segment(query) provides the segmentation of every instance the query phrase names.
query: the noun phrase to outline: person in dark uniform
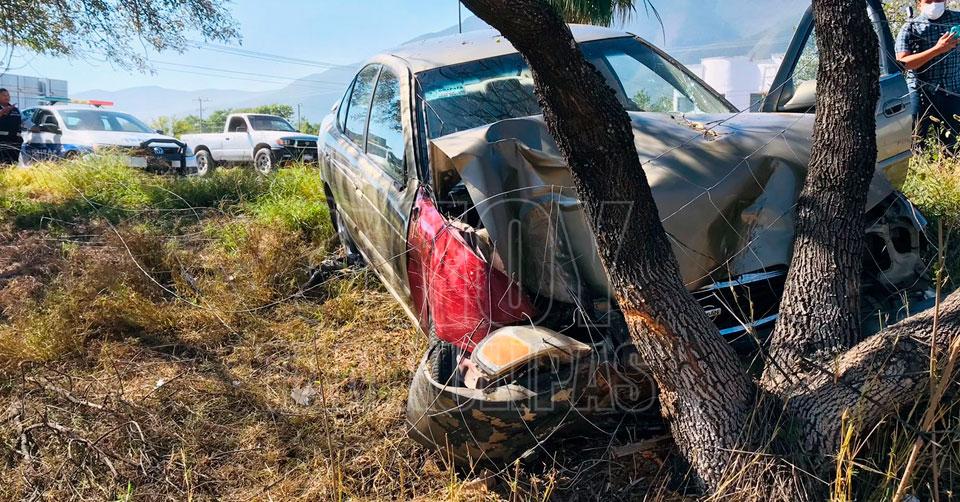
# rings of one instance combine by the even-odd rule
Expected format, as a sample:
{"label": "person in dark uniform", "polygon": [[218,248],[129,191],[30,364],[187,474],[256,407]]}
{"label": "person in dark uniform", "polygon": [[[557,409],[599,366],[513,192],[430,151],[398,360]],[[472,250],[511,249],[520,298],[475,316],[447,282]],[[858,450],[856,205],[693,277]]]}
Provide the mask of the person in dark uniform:
{"label": "person in dark uniform", "polygon": [[960,51],[955,50],[960,39],[960,12],[947,9],[945,0],[918,0],[920,14],[908,21],[899,34],[896,45],[897,59],[908,72],[908,81],[913,97],[917,122],[917,135],[919,140],[925,140],[931,127],[938,130],[940,140],[950,148],[955,145],[960,134],[960,122],[956,117],[960,112]]}
{"label": "person in dark uniform", "polygon": [[22,119],[19,109],[14,105],[10,103],[11,96],[7,89],[0,88],[0,166],[15,164],[19,161],[19,156],[22,143],[21,129]]}

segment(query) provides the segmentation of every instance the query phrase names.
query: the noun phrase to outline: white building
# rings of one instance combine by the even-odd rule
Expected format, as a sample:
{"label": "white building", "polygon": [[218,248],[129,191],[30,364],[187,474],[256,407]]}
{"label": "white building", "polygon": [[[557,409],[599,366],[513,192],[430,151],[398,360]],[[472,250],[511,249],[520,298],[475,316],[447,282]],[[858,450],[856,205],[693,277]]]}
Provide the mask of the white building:
{"label": "white building", "polygon": [[725,97],[740,110],[756,109],[763,95],[771,88],[774,79],[783,59],[783,55],[778,55],[768,60],[762,61],[755,61],[745,56],[723,57],[712,57],[702,59],[699,64],[689,65],[690,70],[704,80]]}
{"label": "white building", "polygon": [[68,81],[17,75],[7,73],[0,76],[0,87],[7,89],[11,95],[11,102],[18,106],[21,110],[39,105],[46,97],[68,97]]}

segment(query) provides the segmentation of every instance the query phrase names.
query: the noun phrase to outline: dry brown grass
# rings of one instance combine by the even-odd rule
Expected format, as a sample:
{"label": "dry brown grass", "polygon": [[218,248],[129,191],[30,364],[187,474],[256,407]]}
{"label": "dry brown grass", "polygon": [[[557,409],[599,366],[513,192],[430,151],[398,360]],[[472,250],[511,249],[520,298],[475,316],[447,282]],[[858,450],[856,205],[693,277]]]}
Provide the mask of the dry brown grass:
{"label": "dry brown grass", "polygon": [[[444,455],[425,450],[407,439],[403,416],[407,387],[426,343],[370,273],[345,269],[305,296],[300,291],[312,264],[329,255],[328,229],[303,228],[303,217],[288,217],[282,195],[268,193],[266,204],[245,200],[211,210],[151,212],[149,207],[114,207],[112,215],[93,209],[75,210],[68,221],[51,222],[39,201],[49,202],[49,194],[33,185],[30,190],[16,188],[14,210],[2,221],[0,268],[0,475],[0,500],[39,498],[53,500],[519,500],[627,498],[648,492],[651,475],[661,469],[664,460],[648,452],[617,459],[610,456],[608,447],[629,440],[629,424],[610,424],[609,430],[627,431],[627,435],[574,437],[557,442],[558,459],[501,472],[449,470]],[[317,218],[302,190],[284,190],[298,200],[297,214]],[[30,220],[19,219],[16,207],[28,208]],[[48,178],[42,173],[12,177],[32,180]],[[291,393],[310,396],[298,404]],[[58,204],[71,192],[60,189]]]}
{"label": "dry brown grass", "polygon": [[[646,424],[634,418],[582,427],[546,445],[556,455],[498,472],[450,470],[444,455],[423,449],[407,439],[403,416],[407,385],[426,344],[373,277],[363,270],[344,270],[306,295],[299,290],[312,266],[331,252],[322,196],[309,170],[293,171],[283,180],[266,184],[229,173],[218,181],[161,181],[111,167],[121,178],[103,176],[87,165],[93,179],[54,165],[49,170],[0,176],[0,500],[586,500],[683,499],[666,487],[672,470],[668,451],[650,450],[617,457],[612,449],[642,438]],[[894,491],[916,433],[901,424],[915,423],[925,409],[923,405],[845,442],[831,492],[837,500],[885,499]],[[918,496],[949,500],[960,479],[960,440],[955,397],[951,398],[936,429],[938,451],[925,450],[913,479]],[[176,207],[189,198],[218,202],[206,208]],[[758,494],[746,481],[738,499]],[[85,202],[97,193],[103,196],[96,205]],[[163,198],[176,189],[184,198]]]}

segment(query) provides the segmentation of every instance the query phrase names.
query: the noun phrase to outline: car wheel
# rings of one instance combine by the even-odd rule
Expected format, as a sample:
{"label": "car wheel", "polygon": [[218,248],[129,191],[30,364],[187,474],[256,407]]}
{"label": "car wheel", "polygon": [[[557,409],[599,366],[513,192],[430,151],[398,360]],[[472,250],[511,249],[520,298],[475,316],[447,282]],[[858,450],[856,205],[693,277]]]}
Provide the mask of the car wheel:
{"label": "car wheel", "polygon": [[273,154],[269,148],[262,148],[255,153],[254,162],[254,167],[260,174],[267,175],[273,170],[274,162]]}
{"label": "car wheel", "polygon": [[215,163],[209,151],[205,150],[200,150],[196,152],[197,174],[199,176],[209,176],[215,169]]}
{"label": "car wheel", "polygon": [[333,228],[348,258],[352,260],[362,260],[359,251],[350,235],[346,225],[342,218],[337,205],[329,189],[325,184],[324,189],[325,193],[326,191],[328,208]]}

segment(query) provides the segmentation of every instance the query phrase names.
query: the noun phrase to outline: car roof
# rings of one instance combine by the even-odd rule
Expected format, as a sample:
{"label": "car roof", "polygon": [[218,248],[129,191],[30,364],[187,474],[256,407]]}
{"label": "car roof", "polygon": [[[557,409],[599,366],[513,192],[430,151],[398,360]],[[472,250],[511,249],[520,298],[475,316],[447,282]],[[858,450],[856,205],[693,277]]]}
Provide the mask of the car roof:
{"label": "car roof", "polygon": [[30,109],[40,109],[52,111],[86,111],[97,110],[106,112],[127,113],[117,110],[111,108],[97,107],[89,105],[42,105],[40,106],[31,107]]}
{"label": "car roof", "polygon": [[[460,34],[426,39],[403,45],[384,53],[404,60],[415,74],[437,68],[509,54],[518,52],[510,42],[495,30],[487,29]],[[596,26],[571,24],[570,28],[576,41],[581,42],[634,36],[628,32]]]}

